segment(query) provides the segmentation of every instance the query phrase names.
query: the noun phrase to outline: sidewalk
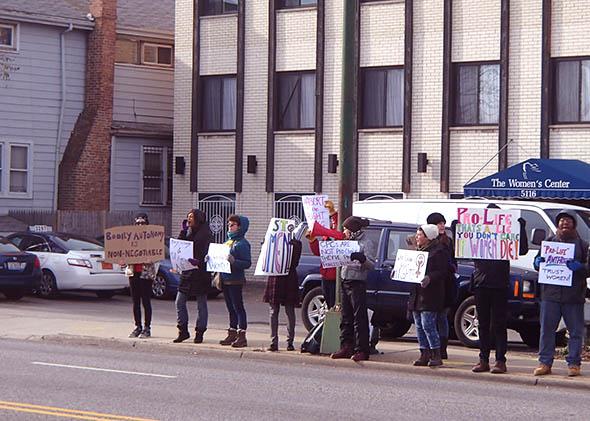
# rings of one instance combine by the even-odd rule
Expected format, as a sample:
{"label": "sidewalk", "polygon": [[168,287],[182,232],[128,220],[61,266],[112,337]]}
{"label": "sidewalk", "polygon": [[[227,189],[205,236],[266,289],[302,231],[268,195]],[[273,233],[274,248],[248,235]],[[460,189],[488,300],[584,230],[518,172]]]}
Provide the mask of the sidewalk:
{"label": "sidewalk", "polygon": [[[350,360],[332,360],[328,357],[300,353],[299,351],[289,352],[285,350],[284,336],[281,336],[280,351],[275,353],[265,351],[269,341],[268,334],[261,329],[253,329],[248,332],[248,347],[240,349],[220,346],[218,342],[225,337],[226,331],[218,328],[211,328],[206,332],[204,343],[196,345],[192,342],[192,338],[180,344],[172,344],[172,340],[177,334],[174,326],[154,326],[152,330],[154,336],[149,339],[128,339],[129,322],[111,322],[83,319],[73,320],[69,319],[59,320],[58,329],[46,327],[35,317],[16,315],[7,323],[3,323],[0,329],[0,338],[125,348],[129,347],[157,352],[176,352],[194,355],[214,355],[218,357],[255,359],[307,364],[317,364],[336,367],[349,367],[353,369],[372,369],[387,370],[408,373],[514,383],[528,385],[567,387],[590,390],[590,364],[582,368],[582,376],[568,379],[566,362],[562,360],[555,360],[552,375],[543,377],[533,377],[532,372],[537,365],[536,354],[510,350],[508,354],[508,373],[502,375],[486,373],[476,374],[471,372],[471,368],[478,360],[478,350],[468,348],[458,345],[449,346],[449,358],[441,368],[413,367],[411,362],[418,357],[418,348],[416,342],[406,339],[394,341],[381,341],[377,347],[382,354],[371,356],[371,361],[356,363]],[[297,349],[305,337],[298,335],[295,340]],[[285,326],[280,326],[279,335],[285,335]]]}

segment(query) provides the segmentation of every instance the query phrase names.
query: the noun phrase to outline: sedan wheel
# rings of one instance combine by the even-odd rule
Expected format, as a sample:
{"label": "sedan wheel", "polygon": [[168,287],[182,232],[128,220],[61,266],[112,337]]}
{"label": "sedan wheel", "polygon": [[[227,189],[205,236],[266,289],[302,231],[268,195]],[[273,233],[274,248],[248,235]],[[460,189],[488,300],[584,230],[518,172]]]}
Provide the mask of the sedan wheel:
{"label": "sedan wheel", "polygon": [[54,275],[50,271],[44,270],[42,276],[37,292],[38,295],[44,298],[48,298],[54,296],[57,292],[56,280]]}
{"label": "sedan wheel", "polygon": [[328,309],[323,295],[323,291],[321,287],[316,287],[309,291],[305,296],[302,303],[302,320],[305,327],[309,331],[323,319]]}
{"label": "sedan wheel", "polygon": [[458,339],[465,345],[469,347],[479,347],[479,325],[477,317],[477,312],[475,304],[475,298],[472,296],[467,298],[461,303],[456,312],[454,321],[455,329]]}

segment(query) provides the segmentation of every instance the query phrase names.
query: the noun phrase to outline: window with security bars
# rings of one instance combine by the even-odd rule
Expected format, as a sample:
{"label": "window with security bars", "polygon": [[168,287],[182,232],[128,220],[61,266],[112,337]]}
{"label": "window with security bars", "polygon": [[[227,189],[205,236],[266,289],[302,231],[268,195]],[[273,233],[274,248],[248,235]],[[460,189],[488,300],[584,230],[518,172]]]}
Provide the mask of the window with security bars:
{"label": "window with security bars", "polygon": [[165,177],[168,173],[166,166],[166,162],[163,158],[168,155],[165,152],[165,148],[161,147],[143,146],[143,166],[142,189],[142,205],[165,205],[168,200],[168,196],[165,192],[167,189],[167,183],[165,183]]}

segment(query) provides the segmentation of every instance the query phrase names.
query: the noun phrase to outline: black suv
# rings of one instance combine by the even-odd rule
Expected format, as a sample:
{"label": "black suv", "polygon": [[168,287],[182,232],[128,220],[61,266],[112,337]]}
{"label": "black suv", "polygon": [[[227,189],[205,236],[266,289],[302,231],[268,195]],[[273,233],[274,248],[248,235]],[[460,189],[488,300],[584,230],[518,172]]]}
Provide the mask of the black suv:
{"label": "black suv", "polygon": [[[411,323],[407,318],[407,302],[413,284],[390,280],[390,274],[394,264],[397,250],[408,248],[406,241],[408,236],[415,234],[417,226],[410,224],[401,224],[372,220],[370,225],[366,230],[366,234],[374,243],[378,244],[375,269],[369,273],[367,288],[367,300],[369,308],[374,311],[373,322],[383,329],[383,333],[389,337],[401,337],[409,330]],[[528,346],[537,347],[539,342],[539,308],[536,291],[537,272],[514,269],[511,271],[508,328],[516,330]],[[459,291],[458,298],[449,315],[449,320],[452,332],[466,346],[477,347],[479,339],[477,317],[474,298],[470,288],[471,275],[474,269],[471,261],[459,261],[458,276]],[[326,310],[324,303],[319,272],[319,257],[313,255],[306,244],[307,240],[303,239],[304,248],[298,269],[300,295],[302,303],[302,320],[308,330],[314,326]]]}

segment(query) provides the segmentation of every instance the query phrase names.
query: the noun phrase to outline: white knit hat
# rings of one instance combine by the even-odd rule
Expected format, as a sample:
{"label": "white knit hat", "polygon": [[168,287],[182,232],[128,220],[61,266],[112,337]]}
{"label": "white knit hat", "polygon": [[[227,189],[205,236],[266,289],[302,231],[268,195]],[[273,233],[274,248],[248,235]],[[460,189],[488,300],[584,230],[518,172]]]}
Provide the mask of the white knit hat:
{"label": "white knit hat", "polygon": [[432,224],[425,224],[420,227],[420,228],[424,233],[429,240],[433,240],[437,238],[439,235],[439,231],[437,226]]}

